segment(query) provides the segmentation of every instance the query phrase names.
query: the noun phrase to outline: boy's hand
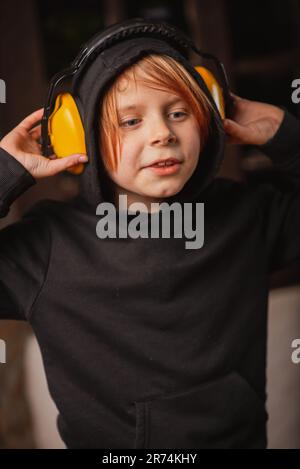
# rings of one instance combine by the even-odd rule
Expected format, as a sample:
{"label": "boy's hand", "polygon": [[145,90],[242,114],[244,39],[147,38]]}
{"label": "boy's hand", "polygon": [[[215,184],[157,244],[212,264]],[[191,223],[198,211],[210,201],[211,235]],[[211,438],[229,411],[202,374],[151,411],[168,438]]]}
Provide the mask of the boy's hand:
{"label": "boy's hand", "polygon": [[[0,141],[0,146],[23,165],[29,173],[36,179],[52,176],[65,170],[79,163],[87,162],[87,155],[76,154],[61,158],[57,158],[56,155],[52,155],[48,158],[41,155],[41,145],[38,143],[41,136],[41,126],[39,123],[43,115],[43,107],[28,116],[17,126]],[[84,160],[79,158],[85,158]]]}
{"label": "boy's hand", "polygon": [[233,119],[224,119],[224,128],[227,135],[227,142],[231,144],[243,144],[262,145],[272,138],[278,129],[284,117],[284,111],[276,106],[260,102],[244,99],[231,93],[234,100],[234,104]]}

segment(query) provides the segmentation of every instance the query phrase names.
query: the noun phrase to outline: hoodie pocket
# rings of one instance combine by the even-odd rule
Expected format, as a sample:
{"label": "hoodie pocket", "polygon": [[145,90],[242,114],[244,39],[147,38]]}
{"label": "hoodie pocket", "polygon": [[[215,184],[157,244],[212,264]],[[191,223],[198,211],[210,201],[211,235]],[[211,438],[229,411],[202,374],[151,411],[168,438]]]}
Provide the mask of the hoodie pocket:
{"label": "hoodie pocket", "polygon": [[183,391],[160,396],[148,401],[135,401],[136,419],[136,435],[135,448],[163,448],[167,449],[206,448],[266,448],[266,421],[268,417],[263,402],[243,377],[235,372],[233,372],[220,379]]}

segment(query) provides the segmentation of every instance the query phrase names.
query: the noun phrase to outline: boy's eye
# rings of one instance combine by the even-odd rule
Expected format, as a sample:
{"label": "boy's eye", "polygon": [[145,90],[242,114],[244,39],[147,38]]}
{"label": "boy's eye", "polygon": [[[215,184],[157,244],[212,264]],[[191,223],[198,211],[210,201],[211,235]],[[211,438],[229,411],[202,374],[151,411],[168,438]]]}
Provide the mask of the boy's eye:
{"label": "boy's eye", "polygon": [[175,111],[169,114],[177,114],[186,115],[186,112],[179,111]]}
{"label": "boy's eye", "polygon": [[[130,124],[130,123],[138,121],[140,119],[130,119],[128,120],[123,122],[122,121],[120,125],[123,127],[133,127],[134,125],[135,124],[131,125]],[[185,115],[188,113],[180,111],[176,111],[171,113],[168,115],[174,114]]]}
{"label": "boy's eye", "polygon": [[132,127],[132,125],[127,125],[129,126],[125,125],[132,122],[138,121],[138,119],[131,119],[123,122],[121,122],[121,126],[126,127]]}

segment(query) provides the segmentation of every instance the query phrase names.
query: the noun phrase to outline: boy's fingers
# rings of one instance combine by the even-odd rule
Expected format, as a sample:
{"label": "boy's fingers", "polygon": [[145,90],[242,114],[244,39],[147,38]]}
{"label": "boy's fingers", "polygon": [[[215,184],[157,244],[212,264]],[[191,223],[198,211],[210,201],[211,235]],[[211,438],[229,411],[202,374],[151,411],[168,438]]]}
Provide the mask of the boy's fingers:
{"label": "boy's fingers", "polygon": [[38,123],[32,127],[29,132],[31,133],[36,130],[38,129],[41,130],[41,123]]}
{"label": "boy's fingers", "polygon": [[48,161],[48,166],[47,171],[49,176],[54,175],[63,171],[77,164],[84,163],[88,161],[88,159],[86,155],[82,154],[76,154],[67,157],[51,159],[51,161]]}
{"label": "boy's fingers", "polygon": [[246,99],[236,95],[232,93],[230,93],[233,99],[233,101],[235,112],[241,111],[247,109],[247,105],[248,106],[250,101]]}
{"label": "boy's fingers", "polygon": [[245,98],[240,97],[242,96],[237,95],[234,93],[230,92],[230,94],[234,101],[235,102],[239,104],[241,104],[247,101],[250,101]]}
{"label": "boy's fingers", "polygon": [[250,129],[238,124],[234,121],[229,119],[225,119],[224,124],[224,128],[227,134],[234,139],[240,141],[240,143],[244,143],[251,144],[252,138],[252,133],[251,129]]}
{"label": "boy's fingers", "polygon": [[40,121],[43,115],[44,108],[40,108],[29,115],[19,123],[19,126],[23,128],[28,131],[30,131],[34,125],[36,125],[38,121]]}
{"label": "boy's fingers", "polygon": [[41,136],[41,125],[36,126],[34,129],[33,128],[30,132],[30,134],[34,140],[38,140]]}
{"label": "boy's fingers", "polygon": [[231,137],[236,139],[237,137],[239,140],[243,140],[244,136],[244,130],[241,126],[237,124],[234,121],[227,119],[224,122],[224,127],[227,134]]}

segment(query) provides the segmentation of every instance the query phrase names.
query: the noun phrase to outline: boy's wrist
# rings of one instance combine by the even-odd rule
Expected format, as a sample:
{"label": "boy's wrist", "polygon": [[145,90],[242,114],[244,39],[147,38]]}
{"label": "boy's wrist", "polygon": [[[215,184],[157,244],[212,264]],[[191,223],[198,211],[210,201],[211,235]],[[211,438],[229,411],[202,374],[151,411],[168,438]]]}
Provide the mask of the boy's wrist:
{"label": "boy's wrist", "polygon": [[24,166],[20,163],[1,147],[0,149],[0,176],[1,180],[0,193],[0,208],[1,216],[4,216],[8,213],[10,205],[23,193],[30,187],[36,183],[36,181],[30,173],[26,170]]}

